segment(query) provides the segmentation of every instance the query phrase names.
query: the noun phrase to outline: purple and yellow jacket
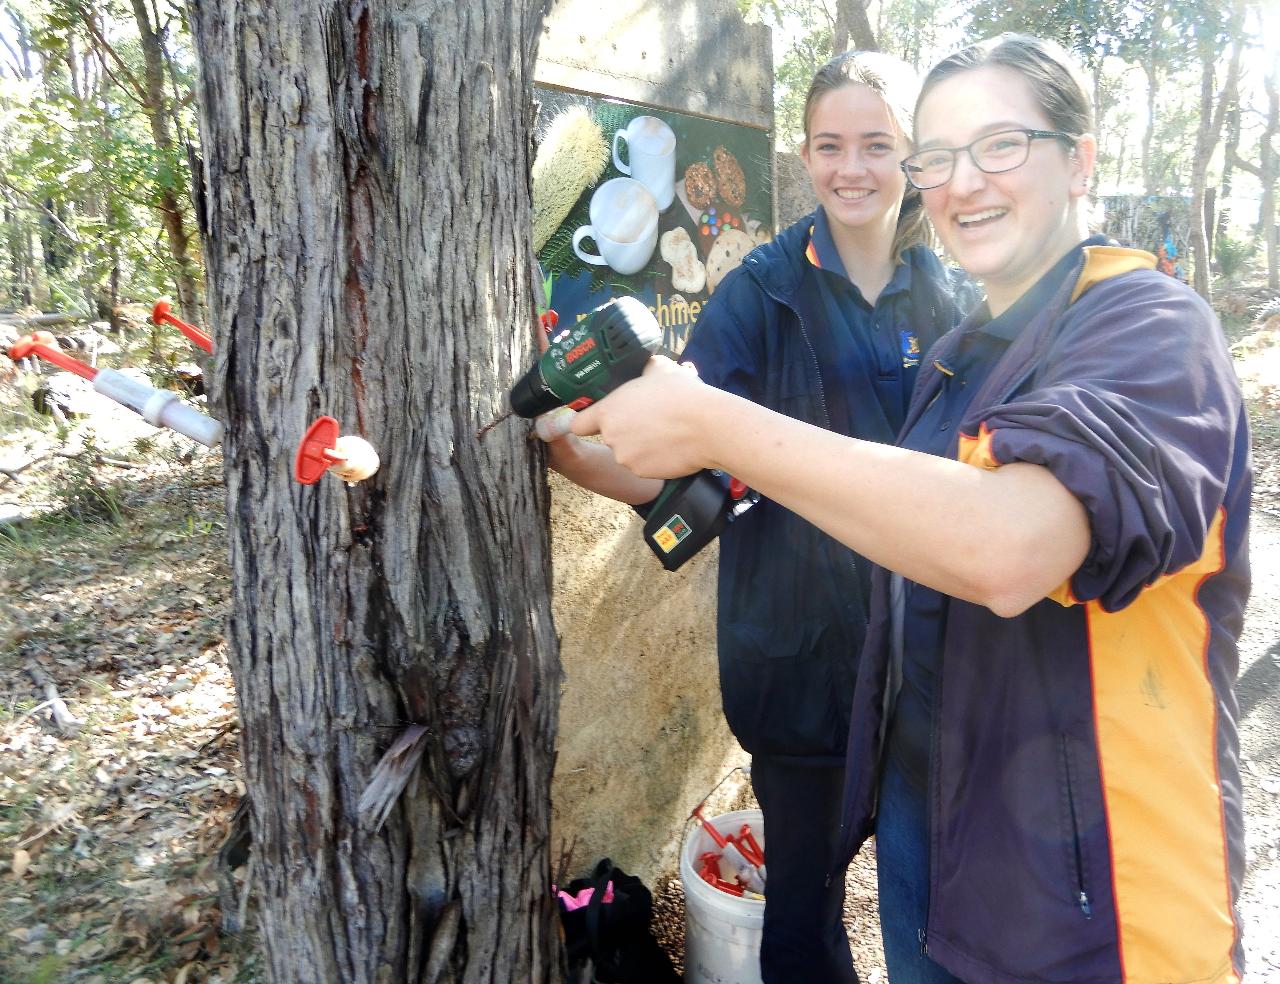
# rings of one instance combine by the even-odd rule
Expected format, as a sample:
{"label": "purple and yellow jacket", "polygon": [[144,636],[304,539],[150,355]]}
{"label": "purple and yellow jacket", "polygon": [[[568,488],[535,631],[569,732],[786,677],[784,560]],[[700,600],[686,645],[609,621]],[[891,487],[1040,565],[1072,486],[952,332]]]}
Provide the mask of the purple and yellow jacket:
{"label": "purple and yellow jacket", "polygon": [[[1085,562],[1061,589],[1015,618],[1004,619],[977,605],[951,599],[938,678],[928,797],[930,824],[930,902],[924,944],[929,957],[968,982],[1209,982],[1238,980],[1244,967],[1236,903],[1243,873],[1244,845],[1236,724],[1237,641],[1249,587],[1247,531],[1251,477],[1247,425],[1239,387],[1217,320],[1195,292],[1156,271],[1149,253],[1090,245],[1054,300],[1026,326],[974,397],[951,450],[958,459],[984,469],[1022,460],[1048,467],[1087,510],[1093,542]],[[880,762],[900,661],[901,581],[877,568],[872,587],[872,616],[854,698],[845,801],[846,858],[873,833]],[[964,324],[937,342],[918,378],[907,429],[940,390],[941,378],[932,360],[945,360],[964,331]]]}

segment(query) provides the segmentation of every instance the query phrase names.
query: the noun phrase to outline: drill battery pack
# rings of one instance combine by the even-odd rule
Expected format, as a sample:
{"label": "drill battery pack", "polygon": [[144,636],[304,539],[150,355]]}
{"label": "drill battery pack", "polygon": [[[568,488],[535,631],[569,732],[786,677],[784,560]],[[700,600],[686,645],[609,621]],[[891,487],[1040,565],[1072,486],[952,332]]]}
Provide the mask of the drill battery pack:
{"label": "drill battery pack", "polygon": [[667,571],[675,571],[721,533],[727,524],[734,521],[758,501],[758,494],[733,478],[718,471],[704,470],[695,474],[666,482],[662,492],[649,509],[644,529],[645,541]]}

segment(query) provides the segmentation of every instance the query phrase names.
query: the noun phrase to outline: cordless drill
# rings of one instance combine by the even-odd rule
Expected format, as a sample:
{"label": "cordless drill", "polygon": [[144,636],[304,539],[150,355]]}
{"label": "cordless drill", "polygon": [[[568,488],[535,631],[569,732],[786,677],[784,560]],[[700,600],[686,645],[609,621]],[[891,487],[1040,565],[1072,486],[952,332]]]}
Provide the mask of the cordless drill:
{"label": "cordless drill", "polygon": [[[509,398],[513,412],[529,419],[563,406],[579,411],[623,384],[641,375],[648,359],[661,348],[661,331],[650,310],[633,297],[619,297],[597,308],[576,324],[559,330],[551,337],[548,350],[513,387]],[[667,571],[675,571],[755,502],[759,497],[740,482],[717,471],[706,470],[667,482],[649,510],[644,529],[644,539]]]}

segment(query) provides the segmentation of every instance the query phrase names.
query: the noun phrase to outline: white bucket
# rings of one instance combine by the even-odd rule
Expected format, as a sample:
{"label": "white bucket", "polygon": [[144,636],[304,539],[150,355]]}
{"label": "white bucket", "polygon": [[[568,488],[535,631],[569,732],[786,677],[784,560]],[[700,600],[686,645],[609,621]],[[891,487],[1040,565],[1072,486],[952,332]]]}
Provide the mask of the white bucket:
{"label": "white bucket", "polygon": [[[696,865],[700,854],[719,850],[709,834],[697,824],[685,839],[680,861],[680,876],[684,892],[686,917],[684,979],[687,984],[762,984],[759,960],[765,902],[759,900],[737,897],[712,887],[698,875]],[[752,833],[763,849],[766,845],[761,810],[744,810],[721,815],[708,820],[722,835],[737,834],[744,823],[750,824]]]}

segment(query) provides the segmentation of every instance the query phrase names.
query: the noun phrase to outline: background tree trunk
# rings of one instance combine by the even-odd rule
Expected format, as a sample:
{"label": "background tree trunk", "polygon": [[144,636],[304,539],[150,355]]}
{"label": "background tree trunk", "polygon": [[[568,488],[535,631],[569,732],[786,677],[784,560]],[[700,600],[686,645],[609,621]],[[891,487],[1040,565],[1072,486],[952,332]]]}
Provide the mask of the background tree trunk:
{"label": "background tree trunk", "polygon": [[1141,151],[1141,164],[1145,194],[1149,197],[1160,193],[1152,151],[1157,115],[1156,97],[1159,90],[1163,27],[1165,8],[1164,0],[1155,0],[1148,4],[1146,15],[1148,19],[1149,43],[1142,65],[1147,81],[1146,101],[1147,111]]}
{"label": "background tree trunk", "polygon": [[1268,285],[1272,289],[1280,288],[1280,263],[1277,258],[1280,253],[1280,230],[1277,226],[1276,205],[1276,186],[1280,178],[1280,153],[1276,149],[1275,140],[1280,131],[1280,56],[1267,78],[1268,122],[1261,146],[1261,170],[1263,195],[1260,210],[1260,217],[1267,250]]}
{"label": "background tree trunk", "polygon": [[874,51],[879,49],[867,12],[867,0],[837,0],[837,15],[833,31],[832,48],[832,55],[838,55],[851,48],[857,50]]}
{"label": "background tree trunk", "polygon": [[1221,91],[1215,99],[1215,68],[1220,40],[1217,26],[1207,16],[1197,26],[1197,48],[1201,66],[1200,119],[1197,132],[1195,153],[1192,163],[1192,194],[1190,247],[1194,267],[1193,286],[1207,302],[1211,299],[1210,256],[1206,217],[1206,191],[1209,164],[1219,140],[1227,107],[1237,87],[1243,43],[1240,32],[1244,17],[1243,3],[1237,2],[1233,8],[1227,35],[1232,48],[1226,79]]}
{"label": "background tree trunk", "polygon": [[[551,619],[547,492],[541,460],[523,425],[511,420],[478,441],[475,432],[502,410],[510,381],[533,358],[535,270],[530,242],[531,85],[542,10],[534,0],[460,5],[448,0],[255,4],[211,0],[190,7],[201,70],[200,103],[207,186],[207,292],[215,338],[214,394],[228,431],[224,443],[234,600],[228,635],[240,706],[261,921],[271,977],[280,982],[546,982],[560,979],[548,846],[549,794],[559,683],[557,644]],[[327,412],[377,447],[383,466],[374,479],[349,489],[330,476],[306,489],[290,478],[293,452],[307,422]],[[379,831],[358,803],[380,758],[410,723],[425,729],[403,757],[422,751],[419,771]]]}
{"label": "background tree trunk", "polygon": [[1280,134],[1280,53],[1274,59],[1264,83],[1267,100],[1266,126],[1259,143],[1259,161],[1255,167],[1235,159],[1238,165],[1258,177],[1263,189],[1259,212],[1259,227],[1265,243],[1268,275],[1268,286],[1273,289],[1280,288],[1280,241],[1280,230],[1277,226],[1276,205],[1277,183],[1280,183],[1280,153],[1275,142]]}
{"label": "background tree trunk", "polygon": [[[179,181],[171,162],[160,169],[158,194],[160,215],[170,253],[176,266],[175,283],[178,305],[183,317],[193,320],[201,319],[198,294],[196,267],[190,255],[189,235],[185,225]],[[141,106],[147,118],[157,150],[166,162],[175,161],[177,153],[170,127],[170,114],[164,88],[166,76],[164,54],[159,36],[155,32],[145,0],[131,0],[144,61],[144,100]]]}

